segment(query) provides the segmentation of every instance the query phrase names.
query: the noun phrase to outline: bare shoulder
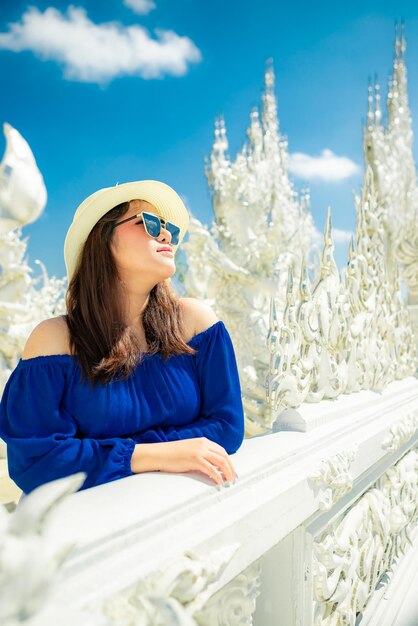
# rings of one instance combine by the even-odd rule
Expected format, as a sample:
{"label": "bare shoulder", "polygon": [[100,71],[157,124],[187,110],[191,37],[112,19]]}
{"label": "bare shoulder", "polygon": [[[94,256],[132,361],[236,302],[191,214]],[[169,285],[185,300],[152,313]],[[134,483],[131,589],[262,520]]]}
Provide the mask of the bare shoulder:
{"label": "bare shoulder", "polygon": [[203,301],[195,298],[188,297],[180,299],[183,315],[183,319],[190,338],[209,328],[219,320],[217,316],[211,307]]}
{"label": "bare shoulder", "polygon": [[56,317],[44,320],[35,326],[28,338],[25,345],[22,356],[23,360],[40,356],[44,356],[58,354],[70,354],[69,339],[69,333],[67,324],[63,315]]}

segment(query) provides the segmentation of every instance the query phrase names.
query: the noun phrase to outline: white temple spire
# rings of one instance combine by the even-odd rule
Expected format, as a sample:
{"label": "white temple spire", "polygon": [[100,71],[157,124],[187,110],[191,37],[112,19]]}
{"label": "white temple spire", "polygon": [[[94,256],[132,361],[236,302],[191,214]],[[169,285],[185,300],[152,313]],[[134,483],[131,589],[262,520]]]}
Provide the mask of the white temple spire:
{"label": "white temple spire", "polygon": [[189,240],[182,247],[187,256],[188,269],[184,274],[185,291],[189,296],[207,300],[227,325],[233,338],[243,389],[247,420],[247,433],[256,431],[263,420],[259,413],[265,411],[265,376],[268,366],[268,358],[264,347],[267,339],[270,311],[270,296],[278,290],[278,307],[285,304],[286,282],[289,267],[293,265],[295,275],[299,275],[305,256],[312,246],[314,227],[309,204],[309,193],[306,189],[299,195],[295,190],[288,171],[287,139],[279,133],[273,64],[270,58],[266,63],[261,112],[256,108],[251,109],[246,141],[233,160],[227,156],[228,145],[223,117],[215,122],[215,135],[210,157],[206,162],[206,173],[212,197],[215,220],[209,230],[195,218],[191,220]]}

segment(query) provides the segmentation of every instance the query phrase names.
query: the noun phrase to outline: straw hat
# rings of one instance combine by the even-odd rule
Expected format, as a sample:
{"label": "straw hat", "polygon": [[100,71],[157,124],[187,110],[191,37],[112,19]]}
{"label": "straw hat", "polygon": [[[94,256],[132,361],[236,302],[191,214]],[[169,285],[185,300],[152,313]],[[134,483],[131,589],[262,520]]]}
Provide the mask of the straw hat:
{"label": "straw hat", "polygon": [[75,213],[64,242],[64,256],[69,284],[77,265],[78,259],[90,232],[102,216],[120,203],[136,199],[145,200],[155,206],[159,216],[179,226],[180,230],[179,241],[177,245],[173,245],[173,250],[175,254],[189,226],[189,214],[179,195],[169,186],[163,182],[152,180],[145,180],[119,184],[115,186],[101,189],[89,196],[80,204]]}

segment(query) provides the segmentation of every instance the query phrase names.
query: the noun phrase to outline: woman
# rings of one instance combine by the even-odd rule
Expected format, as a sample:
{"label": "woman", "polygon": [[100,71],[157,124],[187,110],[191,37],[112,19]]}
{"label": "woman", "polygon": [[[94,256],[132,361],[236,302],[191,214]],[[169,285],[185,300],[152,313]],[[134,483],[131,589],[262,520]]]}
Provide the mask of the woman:
{"label": "woman", "polygon": [[174,255],[188,228],[189,215],[181,199],[171,187],[159,181],[137,181],[99,190],[84,200],[75,213],[64,243],[64,254],[68,276],[66,300],[67,314],[44,321],[37,325],[27,340],[22,356],[7,382],[0,405],[0,436],[7,442],[9,475],[25,494],[46,482],[83,471],[87,474],[83,489],[142,472],[153,471],[177,472],[202,471],[218,484],[237,478],[230,456],[240,447],[244,436],[244,418],[239,377],[232,343],[227,329],[208,306],[193,298],[178,298],[168,284],[175,271]]}

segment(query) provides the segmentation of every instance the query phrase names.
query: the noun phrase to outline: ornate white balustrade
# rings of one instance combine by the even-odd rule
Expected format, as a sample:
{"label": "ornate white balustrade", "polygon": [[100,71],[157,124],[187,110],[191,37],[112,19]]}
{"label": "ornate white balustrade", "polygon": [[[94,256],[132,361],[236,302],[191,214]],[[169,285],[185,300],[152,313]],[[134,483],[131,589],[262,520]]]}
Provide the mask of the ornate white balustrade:
{"label": "ornate white balustrade", "polygon": [[[232,458],[239,477],[235,484],[218,488],[200,473],[166,474],[160,472],[141,474],[65,496],[83,482],[81,474],[45,485],[21,501],[15,512],[0,518],[2,529],[0,551],[4,579],[0,585],[0,621],[5,626],[19,623],[19,617],[31,615],[27,626],[71,625],[84,626],[115,626],[176,624],[194,626],[278,625],[325,626],[361,623],[376,626],[402,626],[395,618],[418,572],[417,504],[418,442],[418,379],[411,377],[393,382],[380,393],[368,390],[283,411],[270,433],[246,439]],[[21,596],[12,585],[20,579]]]}

